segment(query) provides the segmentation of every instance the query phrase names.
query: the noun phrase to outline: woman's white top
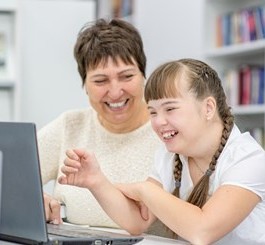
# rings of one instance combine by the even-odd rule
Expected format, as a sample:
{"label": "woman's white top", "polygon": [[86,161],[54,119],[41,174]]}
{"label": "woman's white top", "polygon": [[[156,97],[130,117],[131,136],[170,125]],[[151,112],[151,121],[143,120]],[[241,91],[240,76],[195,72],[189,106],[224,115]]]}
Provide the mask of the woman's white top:
{"label": "woman's white top", "polygon": [[[64,113],[46,126],[38,132],[38,138],[42,178],[44,184],[50,180],[57,179],[60,174],[60,169],[66,156],[65,150],[75,148],[84,148],[95,153],[102,170],[111,181],[122,183],[146,180],[153,164],[153,159],[156,149],[161,142],[153,131],[150,122],[148,122],[139,128],[131,132],[123,134],[115,134],[108,131],[103,127],[98,120],[96,112],[91,108],[71,111]],[[117,225],[107,216],[93,196],[87,189],[64,185],[60,185],[55,181],[54,196],[66,204],[66,213],[68,221],[71,223],[95,226],[117,227]]]}

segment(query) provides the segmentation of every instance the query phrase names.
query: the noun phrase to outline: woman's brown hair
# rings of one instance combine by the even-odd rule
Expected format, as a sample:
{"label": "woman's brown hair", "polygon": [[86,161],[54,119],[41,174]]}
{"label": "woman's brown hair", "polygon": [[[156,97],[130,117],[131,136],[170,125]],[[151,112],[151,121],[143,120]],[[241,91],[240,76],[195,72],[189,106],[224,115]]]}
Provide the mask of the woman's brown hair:
{"label": "woman's brown hair", "polygon": [[146,57],[144,51],[142,39],[137,29],[130,23],[120,19],[113,19],[109,21],[102,19],[98,19],[96,22],[88,23],[80,30],[74,49],[74,56],[77,62],[79,73],[82,79],[82,86],[85,83],[87,70],[96,68],[101,62],[106,63],[108,58],[111,57],[116,63],[118,57],[126,64],[132,64],[136,63],[143,76],[145,77],[146,61]]}

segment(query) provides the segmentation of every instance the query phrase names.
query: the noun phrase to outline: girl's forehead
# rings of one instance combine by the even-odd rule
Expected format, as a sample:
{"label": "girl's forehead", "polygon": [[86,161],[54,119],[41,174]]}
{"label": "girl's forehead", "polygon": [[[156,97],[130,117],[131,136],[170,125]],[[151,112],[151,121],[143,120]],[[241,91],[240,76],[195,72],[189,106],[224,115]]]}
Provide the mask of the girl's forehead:
{"label": "girl's forehead", "polygon": [[164,106],[174,104],[180,103],[178,102],[180,101],[179,98],[161,98],[163,99],[150,100],[148,103],[148,107],[149,109],[157,107]]}

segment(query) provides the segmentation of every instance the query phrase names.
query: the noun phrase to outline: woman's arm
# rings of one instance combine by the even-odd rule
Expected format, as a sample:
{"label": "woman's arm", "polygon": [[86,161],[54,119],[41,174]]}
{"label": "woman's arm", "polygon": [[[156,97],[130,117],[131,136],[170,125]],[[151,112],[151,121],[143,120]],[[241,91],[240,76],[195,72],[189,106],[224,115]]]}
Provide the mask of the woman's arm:
{"label": "woman's arm", "polygon": [[89,189],[97,200],[103,209],[118,225],[132,234],[140,234],[145,231],[154,220],[154,217],[150,214],[147,218],[144,214],[142,218],[140,207],[140,203],[134,200],[127,198],[116,186],[111,183],[101,171],[94,154],[85,151],[81,149],[77,149],[73,150],[68,150],[66,153],[67,157],[64,162],[64,165],[61,170],[64,176],[60,176],[58,180],[60,184],[64,184],[77,186]]}
{"label": "woman's arm", "polygon": [[219,239],[236,227],[243,219],[247,217],[260,200],[260,197],[248,190],[240,187],[229,185],[225,185],[219,188],[203,207],[202,209],[195,206],[180,199],[165,191],[149,181],[140,183],[123,185],[122,192],[127,196],[135,200],[141,200],[155,216],[176,233],[194,244],[210,244]]}
{"label": "woman's arm", "polygon": [[[59,117],[38,131],[38,145],[40,161],[41,171],[42,178],[43,184],[47,184],[51,180],[56,180],[59,168],[60,150],[62,140],[62,136],[63,122],[62,117]],[[61,207],[59,201],[52,196],[44,193],[44,204],[46,217],[46,221],[56,224],[62,223],[60,212]]]}

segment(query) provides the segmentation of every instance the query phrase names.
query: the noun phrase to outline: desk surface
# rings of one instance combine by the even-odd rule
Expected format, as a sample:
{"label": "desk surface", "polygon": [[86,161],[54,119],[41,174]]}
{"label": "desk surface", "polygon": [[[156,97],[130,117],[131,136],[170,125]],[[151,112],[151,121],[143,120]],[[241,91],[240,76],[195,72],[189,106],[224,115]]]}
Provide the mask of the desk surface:
{"label": "desk surface", "polygon": [[[168,245],[172,244],[179,245],[184,245],[191,244],[186,242],[174,239],[170,239],[153,235],[145,234],[144,235],[143,235],[145,239],[140,242],[136,244],[139,245]],[[126,231],[118,229],[104,228],[95,228],[93,229],[103,230],[107,231],[120,233],[123,234],[128,234]]]}

